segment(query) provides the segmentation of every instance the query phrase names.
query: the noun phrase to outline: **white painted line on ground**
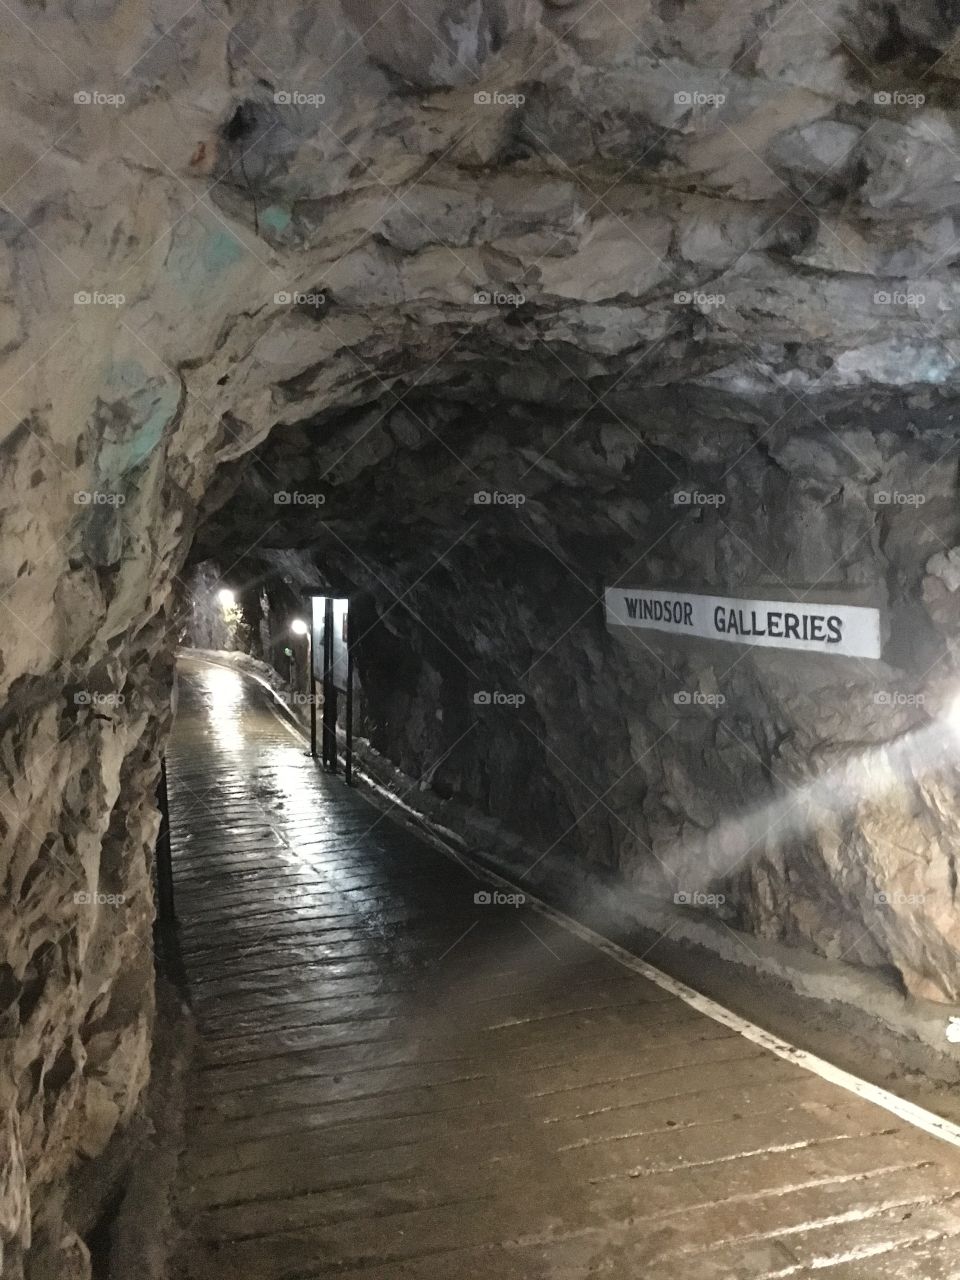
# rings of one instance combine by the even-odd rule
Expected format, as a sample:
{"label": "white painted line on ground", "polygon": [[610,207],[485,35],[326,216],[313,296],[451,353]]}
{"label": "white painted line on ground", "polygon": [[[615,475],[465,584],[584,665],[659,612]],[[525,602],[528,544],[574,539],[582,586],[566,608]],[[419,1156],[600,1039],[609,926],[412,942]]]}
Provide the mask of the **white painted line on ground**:
{"label": "white painted line on ground", "polygon": [[710,1018],[728,1027],[759,1046],[884,1109],[911,1125],[960,1148],[960,1126],[881,1087],[864,1080],[807,1051],[792,1045],[637,957],[593,930],[545,903],[526,889],[475,862],[468,856],[456,854],[457,861],[469,865],[478,877],[512,890],[522,892],[537,912],[593,946],[623,966],[642,976]]}
{"label": "white painted line on ground", "polygon": [[[960,1126],[783,1040],[660,970],[533,895],[530,891],[451,847],[447,838],[437,833],[443,830],[355,766],[354,772],[372,790],[414,818],[431,836],[434,847],[472,872],[479,879],[523,894],[534,910],[617,962],[680,999],[701,1013],[770,1052],[887,1111],[906,1123],[955,1146],[960,1147]],[[252,678],[284,706],[282,699],[266,680],[254,673],[198,656],[197,660]],[[298,731],[271,706],[272,712],[298,741],[304,741],[306,730]]]}

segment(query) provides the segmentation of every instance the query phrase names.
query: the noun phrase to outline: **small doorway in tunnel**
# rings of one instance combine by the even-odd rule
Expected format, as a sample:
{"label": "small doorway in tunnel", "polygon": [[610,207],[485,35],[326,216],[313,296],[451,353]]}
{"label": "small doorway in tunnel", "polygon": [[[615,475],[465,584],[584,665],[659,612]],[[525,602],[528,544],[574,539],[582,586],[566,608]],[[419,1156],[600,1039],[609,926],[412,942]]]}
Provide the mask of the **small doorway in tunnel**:
{"label": "small doorway in tunnel", "polygon": [[349,597],[310,596],[311,612],[311,752],[316,759],[318,752],[318,730],[316,712],[318,683],[321,690],[322,719],[319,729],[320,760],[324,767],[335,774],[338,770],[338,746],[337,729],[342,696],[344,700],[344,773],[347,784],[353,785],[353,666],[349,633]]}

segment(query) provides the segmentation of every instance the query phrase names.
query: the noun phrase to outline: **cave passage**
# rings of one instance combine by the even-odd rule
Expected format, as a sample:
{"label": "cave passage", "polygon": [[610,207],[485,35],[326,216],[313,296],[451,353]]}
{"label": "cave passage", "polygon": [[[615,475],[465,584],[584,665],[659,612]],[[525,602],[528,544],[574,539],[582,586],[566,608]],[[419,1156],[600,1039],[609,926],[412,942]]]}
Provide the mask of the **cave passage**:
{"label": "cave passage", "polygon": [[[951,0],[0,0],[0,811],[0,1280],[684,1280],[960,1280],[960,2]],[[349,728],[353,783],[326,771]],[[319,644],[310,600],[333,604]]]}
{"label": "cave passage", "polygon": [[200,1029],[199,1072],[182,1171],[191,1206],[177,1274],[188,1280],[268,1280],[350,1274],[369,1280],[532,1279],[587,1275],[763,1278],[861,1275],[844,1261],[867,1250],[883,1253],[883,1276],[945,1277],[956,1249],[958,1152],[704,1015],[533,908],[523,895],[490,885],[314,765],[299,734],[279,717],[262,688],[247,676],[189,655],[180,660],[180,704],[168,753],[175,878],[186,971]]}

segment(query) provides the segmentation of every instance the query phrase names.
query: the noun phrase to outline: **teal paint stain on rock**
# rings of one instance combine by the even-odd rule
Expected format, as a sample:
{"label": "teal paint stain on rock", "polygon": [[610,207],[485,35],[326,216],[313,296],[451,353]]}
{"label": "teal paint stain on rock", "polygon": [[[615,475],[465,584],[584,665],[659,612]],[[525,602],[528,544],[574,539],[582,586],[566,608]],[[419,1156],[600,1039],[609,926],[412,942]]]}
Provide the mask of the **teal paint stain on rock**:
{"label": "teal paint stain on rock", "polygon": [[116,363],[108,372],[105,381],[114,394],[101,397],[102,441],[97,464],[98,474],[104,479],[118,480],[128,472],[140,466],[158,445],[164,429],[175,415],[180,399],[180,382],[150,376],[135,360]]}
{"label": "teal paint stain on rock", "polygon": [[245,249],[235,235],[225,229],[210,230],[196,219],[189,218],[174,232],[174,239],[167,256],[166,265],[171,275],[187,293],[200,295],[206,301],[210,286],[245,256]]}
{"label": "teal paint stain on rock", "polygon": [[278,234],[283,232],[291,225],[291,215],[286,210],[279,206],[271,205],[260,214],[261,225]]}
{"label": "teal paint stain on rock", "polygon": [[209,232],[201,247],[200,261],[205,270],[212,276],[218,275],[239,260],[244,252],[243,247],[234,235],[225,230]]}
{"label": "teal paint stain on rock", "polygon": [[159,443],[165,427],[172,419],[179,403],[179,386],[166,383],[145,389],[132,401],[135,415],[143,414],[143,420],[129,444],[129,457],[127,469],[134,468],[144,461]]}

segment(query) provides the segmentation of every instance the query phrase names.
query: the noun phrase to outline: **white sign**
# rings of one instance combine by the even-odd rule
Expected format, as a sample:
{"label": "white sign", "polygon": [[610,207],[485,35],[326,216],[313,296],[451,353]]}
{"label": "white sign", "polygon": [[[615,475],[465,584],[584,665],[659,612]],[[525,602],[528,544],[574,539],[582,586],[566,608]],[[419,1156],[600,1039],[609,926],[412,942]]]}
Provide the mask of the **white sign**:
{"label": "white sign", "polygon": [[846,605],[744,599],[654,590],[615,587],[604,590],[607,625],[656,630],[708,639],[754,645],[877,659],[882,654],[879,609]]}

